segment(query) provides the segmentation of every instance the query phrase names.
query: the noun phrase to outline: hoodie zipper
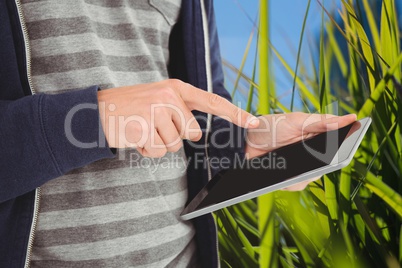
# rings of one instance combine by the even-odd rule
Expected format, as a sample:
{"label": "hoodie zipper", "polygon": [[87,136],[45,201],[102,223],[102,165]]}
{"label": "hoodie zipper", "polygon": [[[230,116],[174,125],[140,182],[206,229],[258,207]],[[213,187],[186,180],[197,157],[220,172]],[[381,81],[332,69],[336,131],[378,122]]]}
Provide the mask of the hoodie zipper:
{"label": "hoodie zipper", "polygon": [[28,268],[30,267],[30,263],[32,251],[33,243],[36,229],[37,225],[39,210],[39,204],[41,189],[38,187],[35,191],[34,209],[34,213],[32,222],[30,230],[30,232],[27,249],[25,263],[24,268]]}
{"label": "hoodie zipper", "polygon": [[21,28],[23,35],[24,45],[25,43],[26,66],[28,85],[32,94],[35,94],[35,91],[33,87],[31,72],[31,48],[29,42],[28,43],[29,38],[28,33],[25,22],[24,16],[22,10],[22,6],[20,0],[15,0],[16,5],[20,22]]}
{"label": "hoodie zipper", "polygon": [[[206,67],[207,89],[208,92],[213,93],[212,73],[211,68],[210,48],[209,39],[209,34],[208,21],[204,3],[204,0],[200,0],[201,11],[202,15],[202,21],[204,37],[205,62]],[[209,157],[208,144],[209,136],[211,129],[212,119],[212,115],[208,113],[207,117],[207,121],[205,141],[205,152],[208,170],[207,169],[208,175],[208,181],[212,180],[212,173],[211,168],[209,162]],[[214,223],[216,239],[216,249],[217,257],[219,252],[218,243],[218,235],[217,224],[215,218],[211,215],[213,219]],[[218,258],[217,259],[218,268],[220,268],[220,262]]]}
{"label": "hoodie zipper", "polygon": [[[15,0],[16,5],[22,31],[25,48],[26,70],[28,85],[33,96],[35,93],[33,86],[31,72],[31,48],[30,48],[28,32],[26,26],[21,4],[20,0]],[[38,219],[39,211],[39,204],[41,191],[39,187],[35,190],[34,211],[33,217],[30,229],[29,238],[27,248],[26,257],[24,267],[27,268],[30,266],[30,261],[31,257],[34,238]]]}

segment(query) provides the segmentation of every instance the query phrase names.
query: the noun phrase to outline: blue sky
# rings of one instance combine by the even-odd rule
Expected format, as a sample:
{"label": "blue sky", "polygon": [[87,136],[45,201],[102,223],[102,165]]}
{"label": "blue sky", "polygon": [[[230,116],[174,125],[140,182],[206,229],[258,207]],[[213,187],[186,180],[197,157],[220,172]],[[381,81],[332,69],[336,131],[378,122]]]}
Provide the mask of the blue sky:
{"label": "blue sky", "polygon": [[[215,10],[218,30],[220,38],[222,57],[231,63],[236,66],[240,66],[247,42],[254,25],[251,20],[255,20],[258,10],[258,0],[215,0]],[[271,0],[270,12],[271,20],[271,38],[274,45],[294,69],[296,62],[296,55],[303,21],[308,1],[306,0]],[[311,6],[308,18],[305,40],[317,38],[320,30],[321,18],[321,10],[316,1],[311,1]],[[287,94],[292,87],[292,78],[288,75],[279,64],[274,64],[274,69],[278,94]],[[251,53],[245,68],[247,74],[251,75],[253,57]],[[307,49],[309,43],[304,43],[303,48]],[[334,0],[331,4],[338,2],[338,0]]]}

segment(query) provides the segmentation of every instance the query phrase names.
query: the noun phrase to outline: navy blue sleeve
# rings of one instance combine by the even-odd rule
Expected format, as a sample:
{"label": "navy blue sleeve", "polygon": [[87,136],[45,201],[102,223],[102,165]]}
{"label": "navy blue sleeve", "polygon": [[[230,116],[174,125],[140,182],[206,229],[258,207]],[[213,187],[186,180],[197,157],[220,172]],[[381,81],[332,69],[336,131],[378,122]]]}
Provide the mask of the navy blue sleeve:
{"label": "navy blue sleeve", "polygon": [[0,202],[19,196],[36,188],[50,180],[58,177],[73,169],[81,167],[103,158],[110,158],[114,156],[106,142],[99,121],[99,114],[97,96],[97,87],[92,87],[87,89],[54,95],[40,94],[25,97],[11,101],[0,101]]}
{"label": "navy blue sleeve", "polygon": [[[218,117],[214,116],[213,119],[210,140],[210,144],[215,145],[210,147],[210,157],[215,157],[219,159],[226,158],[233,164],[236,159],[243,159],[244,157],[245,140],[246,130]],[[220,51],[219,41],[215,18],[213,5],[213,1],[206,1],[206,9],[208,18],[209,28],[210,55],[213,84],[213,92],[231,101],[232,101],[231,96],[224,86],[224,76],[222,68],[222,63]],[[217,173],[220,169],[213,168],[213,174]]]}

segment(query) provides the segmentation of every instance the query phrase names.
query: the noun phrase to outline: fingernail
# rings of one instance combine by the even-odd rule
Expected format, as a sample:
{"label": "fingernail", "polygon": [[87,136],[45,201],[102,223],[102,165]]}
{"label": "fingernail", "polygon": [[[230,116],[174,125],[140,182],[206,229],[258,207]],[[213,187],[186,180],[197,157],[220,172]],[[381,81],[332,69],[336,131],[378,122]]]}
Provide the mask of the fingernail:
{"label": "fingernail", "polygon": [[357,116],[356,114],[347,114],[343,116],[346,117],[350,117],[353,116],[356,120]]}
{"label": "fingernail", "polygon": [[250,117],[248,121],[250,126],[253,127],[255,127],[259,125],[259,119],[257,117],[251,116],[253,117]]}

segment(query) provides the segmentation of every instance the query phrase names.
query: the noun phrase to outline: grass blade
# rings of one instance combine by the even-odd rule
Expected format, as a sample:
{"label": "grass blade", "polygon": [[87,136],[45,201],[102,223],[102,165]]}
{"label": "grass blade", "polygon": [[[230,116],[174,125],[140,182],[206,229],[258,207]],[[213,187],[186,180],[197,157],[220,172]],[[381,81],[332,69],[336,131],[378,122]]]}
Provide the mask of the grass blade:
{"label": "grass blade", "polygon": [[292,93],[291,102],[290,111],[293,111],[295,92],[296,80],[298,69],[300,57],[302,46],[304,33],[306,28],[306,23],[308,16],[308,15],[310,8],[311,0],[308,0],[307,6],[304,17],[301,31],[298,49],[294,74],[293,84],[292,89]]}

